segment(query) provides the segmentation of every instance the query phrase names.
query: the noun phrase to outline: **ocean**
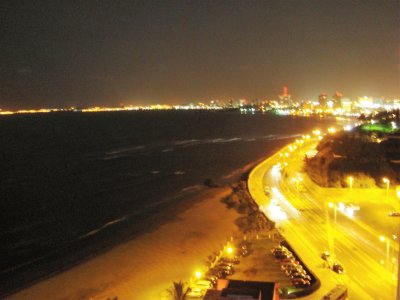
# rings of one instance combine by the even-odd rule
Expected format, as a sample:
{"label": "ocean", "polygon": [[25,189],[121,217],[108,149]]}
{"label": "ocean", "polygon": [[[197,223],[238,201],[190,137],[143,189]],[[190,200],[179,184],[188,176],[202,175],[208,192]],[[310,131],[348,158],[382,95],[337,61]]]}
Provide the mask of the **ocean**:
{"label": "ocean", "polygon": [[59,113],[0,116],[0,225],[0,296],[9,294],[40,279],[62,271],[117,244],[157,228],[160,224],[175,217],[178,212],[191,205],[190,196],[208,188],[204,183],[210,181],[219,184],[228,184],[239,179],[244,166],[255,163],[289,142],[317,127],[325,128],[336,122],[328,119],[281,116],[270,114],[243,114],[233,111],[138,111],[134,112],[84,113]]}

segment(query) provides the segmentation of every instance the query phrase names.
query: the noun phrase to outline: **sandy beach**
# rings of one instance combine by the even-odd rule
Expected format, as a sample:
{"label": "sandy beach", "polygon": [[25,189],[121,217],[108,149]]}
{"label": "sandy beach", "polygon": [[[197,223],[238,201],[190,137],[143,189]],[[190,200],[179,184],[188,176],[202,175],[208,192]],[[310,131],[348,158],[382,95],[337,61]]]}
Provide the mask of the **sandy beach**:
{"label": "sandy beach", "polygon": [[160,299],[161,295],[171,284],[175,280],[188,280],[198,268],[204,267],[204,263],[209,255],[220,248],[229,238],[237,232],[237,228],[233,222],[238,215],[234,210],[229,210],[220,200],[232,191],[229,187],[209,189],[196,195],[196,204],[184,211],[174,220],[160,226],[157,230],[142,235],[133,240],[117,246],[109,251],[79,265],[65,272],[38,283],[9,297],[8,299],[104,299],[108,298],[153,300]]}

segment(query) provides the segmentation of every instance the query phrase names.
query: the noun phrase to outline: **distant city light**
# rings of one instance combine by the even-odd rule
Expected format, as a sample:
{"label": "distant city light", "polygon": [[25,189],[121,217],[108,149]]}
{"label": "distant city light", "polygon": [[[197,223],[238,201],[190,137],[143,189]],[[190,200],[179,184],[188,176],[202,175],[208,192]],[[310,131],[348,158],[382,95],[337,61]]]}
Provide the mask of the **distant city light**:
{"label": "distant city light", "polygon": [[354,128],[350,125],[346,125],[345,127],[344,125],[344,130],[346,131],[350,131]]}

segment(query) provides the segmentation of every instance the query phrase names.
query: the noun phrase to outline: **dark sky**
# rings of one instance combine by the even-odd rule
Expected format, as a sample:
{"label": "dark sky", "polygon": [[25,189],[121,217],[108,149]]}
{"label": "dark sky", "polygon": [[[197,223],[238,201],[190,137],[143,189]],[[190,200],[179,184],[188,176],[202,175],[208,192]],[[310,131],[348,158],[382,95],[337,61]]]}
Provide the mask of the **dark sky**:
{"label": "dark sky", "polygon": [[254,99],[275,98],[285,83],[289,86],[289,92],[296,98],[314,98],[321,92],[333,93],[338,90],[348,97],[363,95],[400,98],[400,0],[325,0],[303,1],[299,0],[261,1],[169,1],[135,1],[131,0],[95,1],[84,0],[80,1],[2,1],[0,6],[0,108],[6,109],[98,105],[165,103],[186,103],[200,100],[241,98]]}

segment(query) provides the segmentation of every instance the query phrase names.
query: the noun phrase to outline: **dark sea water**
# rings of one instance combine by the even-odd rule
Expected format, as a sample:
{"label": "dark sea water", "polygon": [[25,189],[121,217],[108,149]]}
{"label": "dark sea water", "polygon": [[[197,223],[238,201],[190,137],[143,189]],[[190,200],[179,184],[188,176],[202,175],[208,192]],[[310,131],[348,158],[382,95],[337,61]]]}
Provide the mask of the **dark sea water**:
{"label": "dark sea water", "polygon": [[57,113],[38,115],[20,115],[4,116],[0,118],[0,277],[0,294],[6,294],[52,273],[61,271],[67,267],[106,248],[150,230],[173,216],[180,206],[190,205],[188,197],[204,189],[204,181],[209,178],[221,184],[237,179],[230,175],[243,166],[261,159],[303,133],[307,133],[317,126],[324,128],[335,121],[307,118],[283,117],[266,114],[243,115],[237,112],[176,111],[152,112],[92,113]]}

